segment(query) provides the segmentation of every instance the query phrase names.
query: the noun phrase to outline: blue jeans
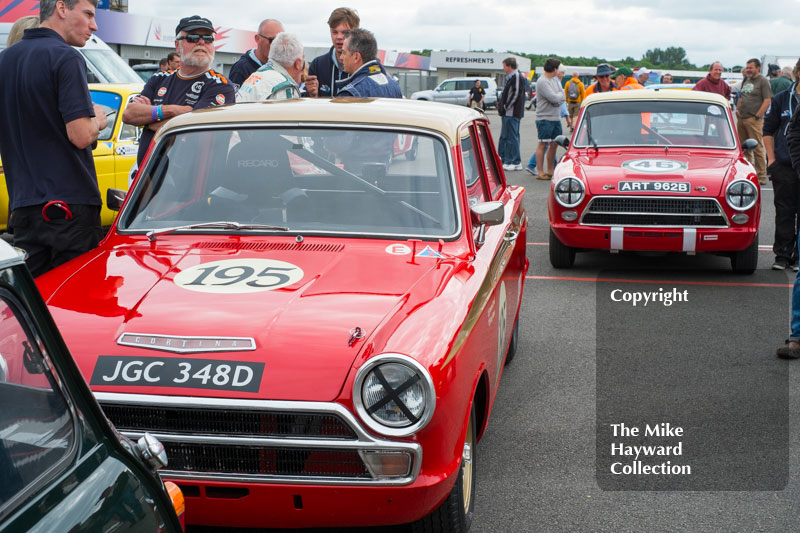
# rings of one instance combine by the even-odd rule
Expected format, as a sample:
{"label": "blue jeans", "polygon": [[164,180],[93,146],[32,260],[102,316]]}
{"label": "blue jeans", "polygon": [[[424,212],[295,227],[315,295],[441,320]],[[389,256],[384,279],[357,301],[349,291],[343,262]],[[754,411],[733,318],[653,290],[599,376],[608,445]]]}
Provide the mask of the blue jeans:
{"label": "blue jeans", "polygon": [[519,128],[521,119],[517,117],[503,116],[502,121],[501,132],[498,144],[498,153],[501,159],[504,164],[512,164],[516,165],[521,163],[520,148],[520,141]]}
{"label": "blue jeans", "polygon": [[[798,272],[793,285],[791,309],[791,321],[790,325],[791,331],[789,340],[800,342],[800,272]],[[800,245],[800,238],[798,241],[798,245]]]}

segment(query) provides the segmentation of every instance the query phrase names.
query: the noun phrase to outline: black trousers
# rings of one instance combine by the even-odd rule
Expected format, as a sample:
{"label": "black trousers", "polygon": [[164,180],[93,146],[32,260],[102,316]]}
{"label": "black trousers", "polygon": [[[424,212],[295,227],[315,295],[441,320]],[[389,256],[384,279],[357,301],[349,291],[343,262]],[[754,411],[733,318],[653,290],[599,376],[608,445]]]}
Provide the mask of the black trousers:
{"label": "black trousers", "polygon": [[29,254],[26,262],[34,278],[96,247],[101,239],[100,206],[71,204],[69,208],[74,218],[66,219],[63,211],[50,209],[47,213],[52,213],[51,221],[46,221],[42,214],[42,205],[25,207],[14,209],[12,219],[14,245],[23,249]]}
{"label": "black trousers", "polygon": [[775,235],[773,249],[777,260],[783,258],[791,264],[796,263],[798,259],[797,241],[800,222],[800,179],[790,163],[782,163],[776,161],[770,165],[768,170],[772,180],[774,192],[775,220]]}

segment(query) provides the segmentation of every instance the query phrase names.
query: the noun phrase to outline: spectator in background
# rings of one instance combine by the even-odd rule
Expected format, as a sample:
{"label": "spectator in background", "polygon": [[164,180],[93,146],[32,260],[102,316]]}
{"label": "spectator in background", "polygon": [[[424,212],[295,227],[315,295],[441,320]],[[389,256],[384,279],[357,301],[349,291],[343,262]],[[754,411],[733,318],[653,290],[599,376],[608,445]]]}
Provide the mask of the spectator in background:
{"label": "spectator in background", "polygon": [[671,84],[674,83],[672,74],[666,73],[662,75],[661,79],[661,83],[667,84]]}
{"label": "spectator in background", "polygon": [[181,65],[180,59],[180,55],[176,52],[171,52],[167,55],[168,67],[168,71],[175,71],[179,69]]}
{"label": "spectator in background", "polygon": [[22,39],[24,30],[32,28],[37,28],[40,24],[39,17],[35,16],[25,16],[15,21],[9,31],[6,44],[6,47],[9,47]]}
{"label": "spectator in background", "polygon": [[[545,180],[552,177],[555,164],[555,154],[557,145],[553,142],[557,136],[562,134],[560,109],[566,98],[563,87],[557,77],[560,60],[550,58],[545,61],[543,74],[537,82],[536,87],[537,108],[536,115],[536,123],[538,138],[538,143],[536,153],[536,160],[540,166],[537,179]],[[547,151],[545,160],[545,148]]]}
{"label": "spectator in background", "polygon": [[716,93],[726,98],[726,100],[730,100],[731,92],[731,88],[722,78],[723,67],[721,63],[717,61],[712,63],[710,67],[709,72],[706,77],[695,84],[692,90]]}
{"label": "spectator in background", "polygon": [[768,73],[769,81],[773,96],[776,95],[780,92],[788,88],[792,85],[791,77],[784,77],[782,71],[778,65],[774,64],[769,64],[768,69]]}
{"label": "spectator in background", "polygon": [[162,72],[166,72],[169,70],[168,63],[169,63],[167,58],[162,58],[159,62],[159,71]]}
{"label": "spectator in background", "polygon": [[[798,229],[800,225],[800,183],[797,172],[793,168],[786,137],[792,114],[800,105],[800,97],[797,83],[792,83],[789,91],[782,91],[773,96],[763,123],[763,138],[767,161],[767,170],[773,184],[773,198],[775,209],[775,235],[773,247],[775,258],[772,268],[776,270],[784,270],[790,267],[798,271]],[[795,66],[795,72],[800,74],[800,59]]]}
{"label": "spectator in background", "polygon": [[578,75],[578,72],[573,72],[572,77],[565,85],[565,93],[569,119],[571,129],[573,129],[574,122],[577,118],[581,103],[585,96],[585,87]]}
{"label": "spectator in background", "polygon": [[278,34],[284,31],[282,23],[274,19],[265,19],[259,25],[258,30],[254,37],[256,47],[244,53],[230,69],[228,78],[238,89],[245,80],[258,69],[265,65],[268,60],[270,51],[271,44]]}
{"label": "spectator in background", "polygon": [[146,152],[155,133],[167,119],[198,109],[235,103],[235,90],[226,78],[211,69],[215,56],[214,37],[215,30],[210,20],[195,15],[181,19],[175,30],[175,46],[180,55],[181,68],[177,71],[165,73],[155,73],[147,82],[141,94],[133,99],[126,107],[122,118],[125,123],[144,127],[140,140],[137,158],[137,166]]}
{"label": "spectator in background", "polygon": [[483,103],[485,94],[485,90],[482,88],[480,80],[475,80],[474,86],[470,89],[469,100],[469,108],[484,108]]}
{"label": "spectator in background", "polygon": [[618,68],[614,74],[613,80],[615,85],[618,90],[625,90],[644,89],[644,86],[633,77],[633,73],[631,69],[627,67]]}
{"label": "spectator in background", "polygon": [[649,79],[651,71],[645,67],[640,67],[637,72],[638,83],[643,86],[649,84]]}
{"label": "spectator in background", "polygon": [[685,78],[682,83],[685,84],[692,84],[692,83],[691,79],[687,78]]}
{"label": "spectator in background", "polygon": [[502,66],[506,76],[505,84],[499,101],[497,105],[499,114],[502,118],[501,132],[498,144],[498,152],[505,170],[522,170],[520,150],[520,142],[519,127],[521,119],[524,115],[525,99],[523,74],[518,70],[516,60],[513,56],[503,60]]}
{"label": "spectator in background", "polygon": [[249,102],[271,100],[280,100],[300,97],[299,87],[301,76],[305,68],[304,51],[302,43],[293,33],[280,32],[274,39],[271,45],[268,61],[243,82],[236,96],[236,102]]}
{"label": "spectator in background", "polygon": [[98,28],[95,22],[96,0],[42,0],[39,4],[40,27],[26,29],[21,40],[0,53],[0,144],[9,198],[14,244],[28,252],[26,261],[32,274],[37,276],[96,247],[101,237],[100,209],[102,205],[92,151],[99,134],[108,124],[103,109],[92,103],[88,89],[86,63],[82,55],[74,47],[82,47]]}
{"label": "spectator in background", "polygon": [[612,67],[606,63],[602,63],[597,66],[596,73],[594,77],[596,81],[586,89],[585,95],[588,96],[595,93],[607,92],[617,90],[610,78],[614,71]]}
{"label": "spectator in background", "polygon": [[[566,119],[567,125],[572,132],[572,120],[569,114],[566,101],[562,101],[560,108],[560,117]],[[558,80],[563,90],[565,83],[563,80],[565,76],[566,72],[566,65],[560,64],[558,68],[557,75]]]}
{"label": "spectator in background", "polygon": [[798,81],[796,76],[795,76],[792,68],[788,66],[786,66],[782,68],[782,70],[783,76],[788,79],[792,82]]}
{"label": "spectator in background", "polygon": [[765,152],[762,142],[763,134],[763,120],[773,95],[768,80],[760,74],[761,65],[759,59],[753,58],[746,63],[745,72],[747,77],[742,84],[736,108],[738,116],[737,125],[738,134],[741,141],[751,138],[757,141],[758,145],[754,150],[746,152],[745,156],[753,165],[757,172],[759,181],[762,185],[767,183]]}
{"label": "spectator in background", "polygon": [[360,18],[355,10],[341,6],[333,11],[328,20],[331,35],[332,45],[329,51],[311,61],[308,70],[308,76],[305,83],[306,90],[309,97],[330,97],[337,96],[335,82],[346,77],[346,72],[342,69],[341,57],[347,32],[360,27]]}
{"label": "spectator in background", "polygon": [[341,64],[344,71],[350,76],[336,81],[334,91],[337,96],[370,97],[403,98],[402,92],[396,80],[387,73],[378,59],[378,46],[374,34],[368,30],[357,28],[347,32],[341,56]]}

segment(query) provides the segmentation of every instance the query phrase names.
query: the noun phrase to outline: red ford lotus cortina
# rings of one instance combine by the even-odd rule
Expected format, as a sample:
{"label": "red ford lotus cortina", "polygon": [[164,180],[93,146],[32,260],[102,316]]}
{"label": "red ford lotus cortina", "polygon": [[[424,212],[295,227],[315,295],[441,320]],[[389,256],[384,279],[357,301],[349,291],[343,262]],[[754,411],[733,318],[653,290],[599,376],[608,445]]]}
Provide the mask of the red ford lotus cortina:
{"label": "red ford lotus cortina", "polygon": [[503,366],[514,356],[527,262],[524,189],[506,184],[485,117],[476,111],[443,104],[399,100],[342,99],[243,104],[195,112],[171,120],[157,134],[129,195],[112,191],[107,202],[122,210],[101,247],[36,280],[79,366],[111,422],[132,438],[149,431],[163,443],[171,460],[162,476],[179,484],[186,498],[188,523],[230,527],[375,526],[408,523],[444,531],[465,531],[471,523],[475,492],[476,444],[486,429]]}
{"label": "red ford lotus cortina", "polygon": [[555,172],[548,201],[550,228],[550,262],[556,268],[568,268],[573,265],[577,251],[590,250],[679,252],[691,254],[705,252],[730,256],[733,271],[750,274],[756,269],[760,213],[759,184],[755,171],[743,156],[742,150],[754,149],[756,142],[751,139],[738,142],[728,101],[718,95],[695,91],[616,91],[592,96],[584,101],[578,123],[571,142],[562,137],[556,140],[568,150]]}

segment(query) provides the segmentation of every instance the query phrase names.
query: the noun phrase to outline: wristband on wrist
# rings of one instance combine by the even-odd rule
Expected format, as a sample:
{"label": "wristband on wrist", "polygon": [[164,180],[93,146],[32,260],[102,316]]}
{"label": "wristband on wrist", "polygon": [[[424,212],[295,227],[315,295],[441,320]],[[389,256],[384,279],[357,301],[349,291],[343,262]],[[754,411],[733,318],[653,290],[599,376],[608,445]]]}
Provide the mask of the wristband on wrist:
{"label": "wristband on wrist", "polygon": [[164,120],[163,110],[161,105],[158,105],[156,109],[157,109],[158,120]]}
{"label": "wristband on wrist", "polygon": [[153,108],[151,110],[151,114],[152,122],[156,122],[158,120],[157,107],[158,106],[153,106]]}

